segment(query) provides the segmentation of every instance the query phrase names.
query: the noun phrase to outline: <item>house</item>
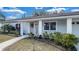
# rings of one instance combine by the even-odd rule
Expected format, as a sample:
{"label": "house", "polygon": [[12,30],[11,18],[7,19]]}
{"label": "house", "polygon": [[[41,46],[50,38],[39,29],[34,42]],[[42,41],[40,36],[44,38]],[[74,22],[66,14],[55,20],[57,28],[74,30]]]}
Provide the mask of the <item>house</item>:
{"label": "house", "polygon": [[5,20],[5,16],[2,14],[0,14],[0,30],[2,25],[4,20]]}
{"label": "house", "polygon": [[20,34],[22,35],[27,34],[31,32],[35,34],[36,35],[41,35],[45,32],[51,33],[52,32],[56,32],[69,33],[74,34],[78,36],[79,34],[79,12],[71,12],[67,13],[63,13],[55,14],[47,15],[37,16],[33,16],[28,18],[22,19],[6,20],[5,22],[10,24],[16,27],[18,26],[20,30]]}

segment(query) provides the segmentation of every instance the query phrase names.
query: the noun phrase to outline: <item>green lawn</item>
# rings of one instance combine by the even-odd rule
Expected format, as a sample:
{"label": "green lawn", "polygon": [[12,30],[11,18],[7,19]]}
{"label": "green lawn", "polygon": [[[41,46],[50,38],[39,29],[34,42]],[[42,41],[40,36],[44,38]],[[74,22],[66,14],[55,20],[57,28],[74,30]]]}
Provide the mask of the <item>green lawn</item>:
{"label": "green lawn", "polygon": [[1,34],[0,35],[0,43],[8,40],[14,38],[13,36],[10,36],[6,34],[7,35]]}
{"label": "green lawn", "polygon": [[61,51],[61,50],[57,48],[46,43],[35,40],[31,39],[23,39],[14,44],[4,49],[4,51]]}

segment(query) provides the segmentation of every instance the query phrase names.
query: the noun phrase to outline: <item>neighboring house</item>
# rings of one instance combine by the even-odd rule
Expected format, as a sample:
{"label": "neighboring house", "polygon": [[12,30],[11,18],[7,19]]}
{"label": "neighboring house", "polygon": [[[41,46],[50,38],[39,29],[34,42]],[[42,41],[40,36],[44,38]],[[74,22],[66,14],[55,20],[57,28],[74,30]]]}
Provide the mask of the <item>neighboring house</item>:
{"label": "neighboring house", "polygon": [[4,22],[9,23],[13,25],[13,26],[17,26],[17,24],[20,28],[20,34],[22,35],[27,34],[31,32],[35,34],[36,35],[41,35],[45,32],[51,33],[52,32],[56,32],[69,33],[77,35],[79,35],[79,12],[68,12],[70,13],[66,13],[54,14],[49,15],[35,16],[29,18],[21,19],[8,20]]}
{"label": "neighboring house", "polygon": [[2,14],[0,14],[0,30],[3,23],[5,20],[5,16]]}

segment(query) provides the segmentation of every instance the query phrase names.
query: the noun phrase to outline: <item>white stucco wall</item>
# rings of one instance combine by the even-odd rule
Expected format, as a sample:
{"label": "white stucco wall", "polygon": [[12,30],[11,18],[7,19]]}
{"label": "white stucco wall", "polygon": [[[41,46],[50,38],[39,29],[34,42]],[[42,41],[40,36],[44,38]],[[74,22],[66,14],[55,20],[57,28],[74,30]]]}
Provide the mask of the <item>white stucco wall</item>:
{"label": "white stucco wall", "polygon": [[[47,31],[48,33],[55,32],[55,31],[58,32],[67,33],[67,20],[66,19],[62,19],[60,20],[52,20],[49,22],[56,22],[56,27],[57,25],[56,29],[57,28],[56,30],[44,30],[44,22],[48,22],[47,21],[43,21],[43,32]],[[72,34],[76,34],[74,35],[79,36],[79,24],[72,24]],[[79,19],[73,19],[72,22],[79,22]]]}
{"label": "white stucco wall", "polygon": [[67,25],[66,20],[58,20],[57,23],[57,32],[59,32],[66,33],[67,31]]}
{"label": "white stucco wall", "polygon": [[79,21],[79,19],[73,19],[73,23],[74,21],[76,23],[74,24],[72,26],[72,33],[78,36],[79,36],[79,24],[76,24],[77,21],[78,23]]}
{"label": "white stucco wall", "polygon": [[[45,31],[49,33],[54,32],[58,32],[67,33],[67,20],[65,19],[56,19],[58,20],[54,20],[46,21],[46,20],[42,22],[42,28],[43,26],[42,30],[44,34]],[[44,22],[56,22],[56,30],[44,30]],[[27,34],[31,32],[30,31],[31,29],[34,33],[35,31],[34,30],[30,28],[30,23],[28,22],[23,22],[23,33]],[[76,25],[72,24],[72,33],[76,35],[79,35],[79,24],[74,24]],[[78,21],[79,23],[79,19],[73,19],[72,22],[77,22]],[[15,26],[17,23],[11,23],[11,25]],[[0,25],[1,27],[1,23]],[[19,22],[19,24],[20,24],[20,23]]]}
{"label": "white stucco wall", "polygon": [[30,26],[29,22],[23,22],[23,33],[27,34],[30,33]]}

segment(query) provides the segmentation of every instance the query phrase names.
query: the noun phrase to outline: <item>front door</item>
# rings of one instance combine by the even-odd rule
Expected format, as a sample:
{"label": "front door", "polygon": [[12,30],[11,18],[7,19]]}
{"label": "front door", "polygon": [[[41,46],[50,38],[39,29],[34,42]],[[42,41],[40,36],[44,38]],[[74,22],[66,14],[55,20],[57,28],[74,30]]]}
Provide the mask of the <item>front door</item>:
{"label": "front door", "polygon": [[34,35],[34,23],[30,23],[30,33],[31,31]]}
{"label": "front door", "polygon": [[20,34],[20,28],[21,30],[20,26],[22,26],[20,24],[16,24],[16,26],[15,26],[17,31],[19,32],[19,36]]}

